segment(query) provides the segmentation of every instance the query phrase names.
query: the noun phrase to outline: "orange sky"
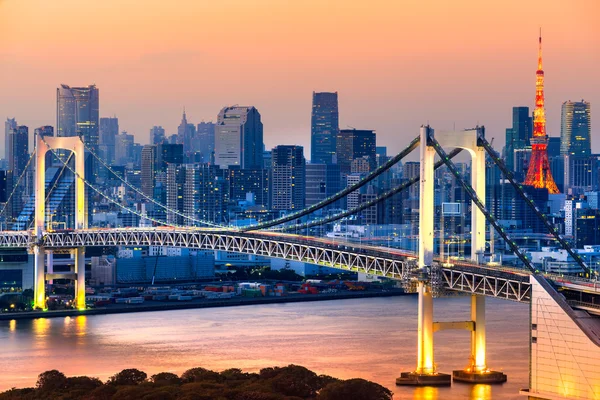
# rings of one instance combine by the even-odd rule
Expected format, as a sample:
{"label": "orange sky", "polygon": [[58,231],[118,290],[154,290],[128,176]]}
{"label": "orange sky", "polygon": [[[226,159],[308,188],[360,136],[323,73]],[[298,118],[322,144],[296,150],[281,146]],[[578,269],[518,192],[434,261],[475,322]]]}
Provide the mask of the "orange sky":
{"label": "orange sky", "polygon": [[[511,123],[511,107],[519,104],[533,107],[538,27],[543,26],[548,126],[550,136],[560,135],[560,104],[566,100],[591,100],[593,117],[600,102],[600,0],[503,0],[494,2],[477,0],[376,0],[364,1],[342,0],[218,0],[0,0],[0,118],[13,117],[32,128],[46,124],[55,125],[55,89],[60,82],[75,86],[96,83],[100,90],[101,116],[118,115],[121,129],[135,134],[139,142],[147,144],[149,127],[160,124],[170,133],[175,133],[185,104],[189,121],[214,120],[222,106],[236,104],[256,106],[262,114],[267,149],[276,144],[302,144],[309,156],[311,91],[339,91],[340,126],[378,130],[378,143],[398,152],[417,133],[419,125],[429,122],[435,129],[468,128],[478,123],[486,125],[488,137],[496,137],[495,148],[504,144],[504,131]],[[593,150],[600,153],[600,139],[592,137]]]}

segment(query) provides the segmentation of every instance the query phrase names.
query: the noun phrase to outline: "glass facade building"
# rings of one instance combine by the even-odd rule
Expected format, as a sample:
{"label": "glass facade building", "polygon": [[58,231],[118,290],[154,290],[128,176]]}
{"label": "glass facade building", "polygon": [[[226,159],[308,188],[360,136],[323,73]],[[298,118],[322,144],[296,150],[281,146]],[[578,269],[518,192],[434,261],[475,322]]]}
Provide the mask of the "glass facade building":
{"label": "glass facade building", "polygon": [[339,131],[338,92],[331,93],[327,92],[313,92],[313,96],[311,120],[311,162],[315,164],[330,164],[335,163],[336,145],[337,136]]}
{"label": "glass facade building", "polygon": [[582,100],[581,102],[574,102],[568,101],[562,104],[561,113],[561,155],[584,156],[589,156],[591,153],[591,110],[590,103]]}

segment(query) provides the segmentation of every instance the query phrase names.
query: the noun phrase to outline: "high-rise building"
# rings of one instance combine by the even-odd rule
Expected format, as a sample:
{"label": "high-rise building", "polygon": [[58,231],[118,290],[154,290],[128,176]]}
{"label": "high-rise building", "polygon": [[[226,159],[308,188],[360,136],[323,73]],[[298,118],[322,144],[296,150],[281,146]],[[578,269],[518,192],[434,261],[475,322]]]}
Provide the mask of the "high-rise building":
{"label": "high-rise building", "polygon": [[152,198],[154,194],[154,176],[155,172],[156,150],[156,145],[146,145],[142,148],[141,161],[141,189],[144,194],[148,197]]}
{"label": "high-rise building", "polygon": [[368,130],[346,129],[348,130],[340,130],[336,142],[337,164],[339,164],[341,173],[344,176],[351,173],[351,169],[352,161],[365,156],[368,157],[369,163],[372,171],[376,166],[376,135],[374,131]]}
{"label": "high-rise building", "polygon": [[212,122],[202,122],[197,124],[197,128],[196,135],[192,143],[194,151],[197,151],[201,153],[203,162],[207,163],[211,162],[211,159],[215,149],[215,124]]}
{"label": "high-rise building", "polygon": [[126,132],[122,132],[121,134],[117,135],[116,139],[115,154],[115,161],[117,165],[125,165],[133,160],[133,152],[134,136],[129,134]]}
{"label": "high-rise building", "polygon": [[588,156],[591,154],[591,107],[589,102],[583,100],[580,102],[575,102],[567,101],[562,104],[561,113],[561,155]]}
{"label": "high-rise building", "polygon": [[306,165],[302,146],[292,145],[280,145],[272,149],[271,188],[271,204],[273,210],[299,210],[305,208],[305,197],[306,193],[305,188]]}
{"label": "high-rise building", "polygon": [[[186,167],[182,164],[169,164],[166,170],[166,181],[167,185],[166,190],[166,205],[168,209],[178,211],[179,213],[183,213],[184,201],[184,188],[186,176]],[[183,217],[173,212],[167,211],[167,223],[173,225],[181,225],[185,222]]]}
{"label": "high-rise building", "polygon": [[157,145],[155,171],[166,171],[169,164],[183,164],[183,144],[172,144],[164,142]]}
{"label": "high-rise building", "polygon": [[4,157],[7,161],[8,160],[9,152],[9,133],[12,129],[16,129],[18,125],[16,119],[14,118],[8,118],[5,122],[5,152]]}
{"label": "high-rise building", "polygon": [[530,144],[530,140],[533,130],[533,120],[529,113],[529,107],[513,107],[512,114],[512,128],[506,129],[506,134],[505,155],[506,165],[511,171],[515,170],[514,150],[527,148]]}
{"label": "high-rise building", "polygon": [[312,110],[311,119],[311,163],[316,164],[330,164],[335,163],[336,145],[337,138],[339,131],[338,92],[331,93],[327,92],[313,92]]}
{"label": "high-rise building", "polygon": [[314,164],[310,163],[306,165],[306,197],[305,204],[307,207],[315,204],[331,196],[341,190],[341,182],[339,168],[338,164]]}
{"label": "high-rise building", "polygon": [[215,131],[215,163],[222,168],[226,168],[233,165],[237,165],[244,169],[249,169],[262,168],[263,158],[263,127],[260,114],[255,107],[232,106],[223,108],[218,115]]}
{"label": "high-rise building", "polygon": [[552,175],[547,153],[548,137],[546,133],[546,123],[544,103],[544,74],[542,62],[542,40],[540,31],[538,55],[538,65],[536,73],[536,93],[535,100],[536,106],[533,115],[533,135],[530,141],[532,150],[530,163],[524,184],[536,188],[543,188],[547,189],[549,194],[557,194],[559,191]]}
{"label": "high-rise building", "polygon": [[248,193],[252,193],[256,205],[261,205],[270,210],[270,202],[271,198],[269,190],[270,186],[269,179],[269,169],[242,169],[235,167],[231,167],[227,170],[229,186],[229,199],[234,201],[245,200]]}
{"label": "high-rise building", "polygon": [[166,140],[164,127],[160,126],[154,126],[154,127],[150,129],[150,144],[155,145],[162,143]]}
{"label": "high-rise building", "polygon": [[104,158],[104,160],[107,164],[111,164],[115,162],[115,152],[116,138],[119,133],[119,125],[117,117],[104,117],[100,118],[99,127],[100,136],[99,140],[101,153]]}
{"label": "high-rise building", "polygon": [[[94,84],[86,87],[71,87],[67,85],[61,84],[57,91],[57,125],[55,134],[59,137],[63,137],[80,136],[88,148],[96,154],[99,152],[99,90]],[[86,155],[85,166],[86,164],[85,178],[88,182],[95,183],[98,172],[98,163],[93,156]],[[58,156],[65,160],[69,152],[65,150],[57,150]]]}
{"label": "high-rise building", "polygon": [[17,126],[8,132],[8,144],[7,151],[8,155],[7,182],[7,186],[9,193],[14,191],[11,199],[7,207],[7,219],[13,219],[17,217],[21,211],[23,206],[22,196],[24,192],[24,187],[25,183],[23,179],[19,182],[19,179],[23,173],[29,159],[29,132],[27,126]]}
{"label": "high-rise building", "polygon": [[177,138],[177,144],[183,144],[183,150],[185,154],[192,152],[192,141],[195,135],[195,128],[194,124],[188,123],[186,115],[185,108],[184,108],[181,122],[178,127]]}
{"label": "high-rise building", "polygon": [[99,136],[98,132],[99,124],[99,91],[95,85],[91,85],[87,87],[70,87],[67,85],[61,84],[57,91],[57,126],[56,135],[60,137],[77,136],[82,136],[87,146],[96,150],[99,143]]}

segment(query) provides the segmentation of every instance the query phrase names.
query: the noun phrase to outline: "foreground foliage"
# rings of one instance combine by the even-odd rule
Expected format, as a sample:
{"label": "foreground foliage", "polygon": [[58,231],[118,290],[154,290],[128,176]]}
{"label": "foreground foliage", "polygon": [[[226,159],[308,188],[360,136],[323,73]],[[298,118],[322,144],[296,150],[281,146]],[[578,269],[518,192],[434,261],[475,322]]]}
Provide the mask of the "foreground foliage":
{"label": "foreground foliage", "polygon": [[68,377],[56,370],[47,371],[39,375],[36,388],[12,389],[0,394],[0,400],[127,400],[288,400],[308,399],[325,400],[392,400],[392,392],[380,385],[361,379],[340,380],[326,375],[318,375],[302,366],[290,365],[286,367],[264,368],[258,373],[246,373],[239,369],[229,369],[219,373],[198,367],[187,370],[180,376],[167,372],[158,373],[149,378],[145,372],[135,369],[126,369],[109,378],[106,384],[96,378],[83,376],[75,377]]}

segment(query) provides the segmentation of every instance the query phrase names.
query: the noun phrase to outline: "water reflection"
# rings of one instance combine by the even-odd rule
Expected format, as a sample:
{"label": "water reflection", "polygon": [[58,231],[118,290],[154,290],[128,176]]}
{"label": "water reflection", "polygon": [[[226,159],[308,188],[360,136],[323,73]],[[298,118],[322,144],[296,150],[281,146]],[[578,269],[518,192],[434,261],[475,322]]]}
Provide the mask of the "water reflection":
{"label": "water reflection", "polygon": [[479,384],[477,384],[472,386],[470,399],[473,400],[488,400],[492,399],[492,389],[491,385]]}
{"label": "water reflection", "polygon": [[[11,366],[0,380],[0,390],[16,387],[33,386],[40,372],[56,369],[69,376],[80,375],[96,376],[104,380],[124,368],[139,368],[151,375],[165,370],[180,374],[191,367],[202,367],[219,371],[235,366],[254,373],[265,367],[293,364],[302,365],[318,373],[347,379],[359,377],[377,382],[394,391],[394,400],[465,399],[492,399],[490,386],[455,385],[447,388],[402,388],[394,386],[398,368],[405,370],[415,365],[416,324],[416,298],[404,297],[348,300],[312,303],[301,303],[131,314],[121,314],[6,322],[0,325],[0,338],[10,338],[10,342],[3,348],[3,363]],[[528,309],[526,305],[511,302],[491,301],[487,317],[488,357],[494,365],[505,365],[510,382],[493,387],[493,400],[515,399],[520,388],[528,386]],[[465,339],[463,332],[448,331],[438,337],[436,343],[436,360],[442,372],[461,368],[470,349],[470,341]],[[437,299],[435,312],[440,319],[461,319],[469,316],[469,298]]]}
{"label": "water reflection", "polygon": [[439,395],[438,392],[439,392],[438,388],[434,387],[419,387],[415,389],[414,395],[414,399],[417,400],[437,400]]}

